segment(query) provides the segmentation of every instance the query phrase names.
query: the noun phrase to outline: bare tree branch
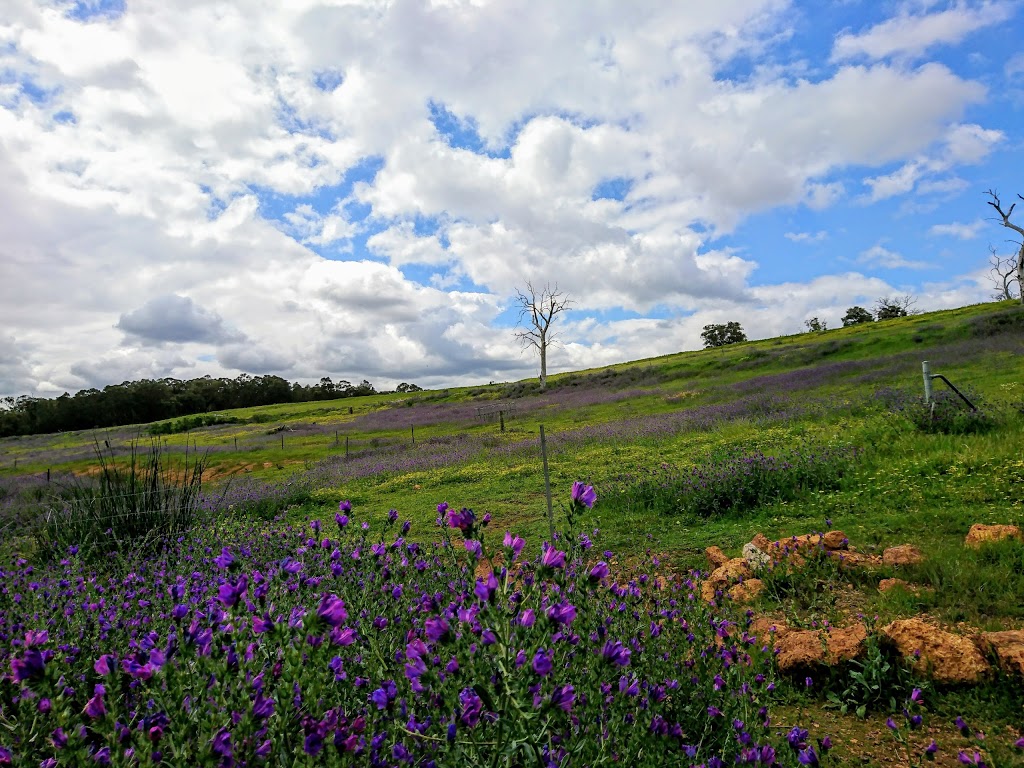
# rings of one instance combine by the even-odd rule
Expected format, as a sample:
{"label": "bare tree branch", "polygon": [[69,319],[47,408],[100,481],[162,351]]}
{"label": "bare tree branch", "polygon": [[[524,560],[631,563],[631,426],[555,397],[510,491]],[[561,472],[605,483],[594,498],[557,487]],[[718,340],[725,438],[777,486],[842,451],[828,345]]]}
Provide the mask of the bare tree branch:
{"label": "bare tree branch", "polygon": [[514,334],[524,349],[532,347],[539,351],[541,368],[539,377],[541,389],[545,389],[547,376],[547,349],[558,336],[551,328],[555,316],[572,308],[572,301],[567,294],[559,290],[557,284],[552,288],[549,283],[539,290],[528,280],[525,290],[518,290],[515,301],[519,308],[519,317],[518,324],[524,328]]}
{"label": "bare tree branch", "polygon": [[[1016,298],[1013,288],[1018,282],[1016,260],[1012,257],[1001,257],[994,246],[990,245],[990,269],[988,277],[995,289],[992,298],[997,301],[1010,300]],[[1010,241],[1024,248],[1024,243],[1018,244],[1014,241]]]}
{"label": "bare tree branch", "polygon": [[[987,202],[1000,216],[1002,226],[1014,230],[1024,238],[1024,228],[1010,220],[1017,202],[1012,203],[1007,211],[1003,210],[999,196],[994,190],[990,189],[986,193],[993,199]],[[1024,242],[1022,242],[1016,258],[1016,264],[1013,270],[1016,274],[1015,280],[1020,290],[1020,297],[1022,305],[1024,305]],[[1024,196],[1018,194],[1017,197],[1024,202]]]}

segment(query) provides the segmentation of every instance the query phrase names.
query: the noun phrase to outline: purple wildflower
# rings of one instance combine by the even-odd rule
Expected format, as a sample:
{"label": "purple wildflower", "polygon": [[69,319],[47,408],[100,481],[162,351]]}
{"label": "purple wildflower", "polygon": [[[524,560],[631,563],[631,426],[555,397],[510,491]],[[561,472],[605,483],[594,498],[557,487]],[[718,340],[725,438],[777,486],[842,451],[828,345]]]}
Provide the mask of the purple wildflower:
{"label": "purple wildflower", "polygon": [[343,600],[331,593],[323,598],[317,611],[317,614],[324,623],[334,628],[339,627],[345,620],[348,616]]}
{"label": "purple wildflower", "polygon": [[575,702],[575,692],[574,687],[569,683],[564,686],[556,687],[551,696],[552,705],[566,712],[570,712]]}
{"label": "purple wildflower", "polygon": [[571,497],[572,501],[588,508],[592,508],[597,499],[595,489],[591,486],[586,486],[579,481],[575,481],[572,486]]}
{"label": "purple wildflower", "polygon": [[600,581],[608,576],[609,570],[607,563],[603,561],[599,561],[589,572],[588,578],[593,581]]}
{"label": "purple wildflower", "polygon": [[474,727],[479,721],[483,707],[483,703],[479,696],[474,692],[472,688],[464,688],[459,695],[460,712],[459,720],[469,727]]}
{"label": "purple wildflower", "polygon": [[576,618],[576,610],[574,606],[566,601],[562,602],[549,607],[547,611],[548,618],[554,623],[568,625]]}
{"label": "purple wildflower", "polygon": [[552,657],[550,653],[545,651],[543,648],[539,648],[535,654],[532,664],[532,668],[536,674],[542,677],[546,676],[551,672],[553,665]]}

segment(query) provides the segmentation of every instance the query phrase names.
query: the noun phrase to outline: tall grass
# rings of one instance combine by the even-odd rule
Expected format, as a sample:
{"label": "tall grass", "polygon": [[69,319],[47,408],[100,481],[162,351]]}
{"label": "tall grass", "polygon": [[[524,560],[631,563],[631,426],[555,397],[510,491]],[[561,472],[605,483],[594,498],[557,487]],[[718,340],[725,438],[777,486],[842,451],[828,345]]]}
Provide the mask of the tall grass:
{"label": "tall grass", "polygon": [[157,547],[164,538],[183,535],[198,524],[203,508],[202,481],[207,455],[185,453],[183,463],[173,467],[167,462],[158,440],[152,442],[144,451],[138,441],[131,441],[129,454],[121,461],[114,457],[109,446],[96,443],[95,448],[99,471],[94,478],[77,478],[57,491],[51,498],[41,522],[39,537],[42,549],[59,554],[75,546],[81,556],[133,549],[149,549]]}

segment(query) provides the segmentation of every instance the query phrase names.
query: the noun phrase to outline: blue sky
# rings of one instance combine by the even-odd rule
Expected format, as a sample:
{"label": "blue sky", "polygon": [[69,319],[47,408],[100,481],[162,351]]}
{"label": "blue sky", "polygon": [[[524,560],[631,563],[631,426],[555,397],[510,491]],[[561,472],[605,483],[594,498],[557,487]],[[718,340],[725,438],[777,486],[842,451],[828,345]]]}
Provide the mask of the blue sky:
{"label": "blue sky", "polygon": [[0,394],[52,395],[139,378],[277,374],[293,380],[369,379],[383,389],[408,380],[429,388],[535,376],[538,361],[515,342],[516,292],[528,282],[556,285],[574,299],[549,362],[553,371],[591,367],[699,347],[704,324],[738,320],[753,338],[800,332],[811,316],[836,326],[848,307],[909,293],[924,310],[988,301],[990,247],[1007,257],[1016,249],[986,203],[993,188],[1008,206],[1023,189],[1024,54],[1019,51],[1024,8],[1019,0],[869,0],[651,3],[433,0],[336,4],[307,0],[278,4],[16,0],[0,21],[0,240]]}

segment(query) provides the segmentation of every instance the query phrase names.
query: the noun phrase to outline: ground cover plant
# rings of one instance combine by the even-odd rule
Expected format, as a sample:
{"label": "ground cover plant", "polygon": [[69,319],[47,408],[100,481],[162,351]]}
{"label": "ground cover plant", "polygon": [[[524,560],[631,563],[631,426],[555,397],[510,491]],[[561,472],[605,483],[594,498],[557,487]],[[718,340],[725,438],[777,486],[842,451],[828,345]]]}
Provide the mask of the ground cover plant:
{"label": "ground cover plant", "polygon": [[[677,581],[652,594],[649,571],[616,580],[590,538],[571,530],[529,559],[523,539],[510,533],[489,543],[487,518],[440,503],[437,522],[457,534],[429,547],[409,540],[410,526],[392,512],[382,529],[372,530],[345,501],[330,524],[233,531],[232,545],[217,548],[214,537],[184,537],[161,558],[120,555],[115,566],[94,571],[72,545],[58,567],[40,573],[21,560],[1,573],[0,604],[2,738],[0,764],[207,765],[290,765],[346,758],[373,765],[480,765],[659,764],[670,754],[681,762],[719,766],[734,760],[761,765],[815,764],[831,745],[796,726],[783,735],[772,729],[767,706],[775,685],[770,651],[744,630],[744,620],[716,614],[694,597],[692,580]],[[578,482],[569,500],[569,518],[584,523],[597,494]]]}
{"label": "ground cover plant", "polygon": [[[1024,524],[1024,465],[1019,454],[1024,432],[1024,342],[1015,308],[1005,304],[981,306],[677,355],[602,371],[552,377],[543,396],[530,382],[226,411],[233,422],[160,437],[169,460],[197,448],[210,451],[203,474],[204,510],[215,524],[207,544],[179,542],[161,567],[198,583],[207,600],[243,574],[208,566],[225,544],[248,569],[245,594],[235,607],[201,608],[213,637],[239,623],[237,612],[256,587],[251,571],[280,573],[285,558],[304,561],[326,535],[309,533],[307,518],[333,519],[339,498],[349,499],[376,537],[359,548],[360,566],[375,575],[372,544],[394,544],[380,532],[393,508],[408,514],[427,568],[413,577],[425,586],[428,573],[473,592],[484,574],[451,560],[452,553],[468,556],[457,532],[452,546],[438,549],[437,500],[458,499],[499,530],[516,531],[536,559],[549,539],[538,427],[545,424],[551,481],[556,491],[581,478],[601,492],[582,529],[553,546],[573,560],[570,544],[584,530],[595,546],[581,555],[584,570],[603,558],[619,587],[633,579],[642,598],[618,599],[647,622],[649,605],[664,603],[651,574],[616,577],[652,560],[682,595],[690,569],[707,567],[703,549],[713,544],[734,553],[757,532],[777,539],[834,526],[842,529],[862,552],[877,553],[890,544],[914,542],[927,556],[922,564],[856,577],[825,567],[778,580],[753,609],[785,616],[807,628],[879,615],[879,622],[926,612],[942,624],[989,630],[1024,628],[1021,551],[1011,543],[980,551],[964,550],[963,539],[972,523]],[[800,757],[785,741],[791,727],[825,722],[829,726],[797,741],[823,759],[816,738],[837,737],[828,759],[860,765],[915,764],[935,737],[937,765],[959,765],[959,752],[990,765],[1016,765],[1024,706],[1012,683],[995,679],[975,689],[932,687],[908,704],[912,688],[880,697],[859,719],[852,704],[844,715],[830,708],[829,695],[856,702],[855,667],[793,680],[775,680],[775,691],[762,693],[774,726],[763,733],[783,761]],[[92,433],[0,440],[0,554],[5,572],[41,585],[44,564],[33,527],[63,472],[96,472]],[[983,423],[949,401],[949,412],[922,408],[920,361],[926,360],[983,405]],[[9,659],[24,657],[31,612],[43,598],[25,587],[18,591],[21,628],[4,636]],[[298,579],[272,600],[281,605],[315,612],[323,596]],[[746,616],[726,604],[687,606],[742,629]],[[512,397],[517,407],[504,428],[477,409]],[[484,546],[519,586],[515,560],[485,539]],[[896,575],[925,590],[878,592],[879,579]],[[137,431],[122,430],[107,437],[122,462]],[[130,609],[151,619],[165,649],[171,629],[166,615]],[[581,602],[566,597],[577,611],[573,626],[582,646],[598,652],[582,628]],[[903,673],[902,659],[885,654],[887,687]],[[524,572],[540,583],[568,574],[532,566]],[[590,580],[553,586],[564,594],[589,594]],[[737,463],[750,458],[755,481],[738,483]],[[925,715],[925,729],[912,730],[902,708]],[[126,562],[120,581],[157,565]],[[532,764],[519,737],[511,764]],[[783,468],[800,454],[817,457],[802,469]],[[578,683],[559,677],[577,693],[573,713],[583,722]],[[90,577],[106,590],[112,579],[91,566]],[[80,553],[68,557],[65,568],[88,569]],[[185,626],[174,625],[175,643],[187,648]],[[267,541],[290,541],[295,549],[267,550]],[[43,648],[63,659],[69,653],[50,640]],[[54,634],[79,618],[64,617],[47,630]],[[954,724],[958,716],[973,725],[968,738]],[[352,553],[330,537],[347,566]],[[285,738],[296,752],[308,734]],[[883,662],[875,660],[864,679],[876,678]],[[154,600],[148,591],[117,604]],[[269,559],[238,557],[242,546]],[[733,737],[724,720],[713,738]],[[208,696],[228,707],[216,683]],[[404,573],[411,576],[418,558],[408,555]],[[475,736],[491,727],[482,711]],[[687,483],[704,471],[705,489]],[[207,658],[227,654],[228,639]],[[351,616],[349,596],[335,589]],[[646,657],[631,650],[631,665]]]}

